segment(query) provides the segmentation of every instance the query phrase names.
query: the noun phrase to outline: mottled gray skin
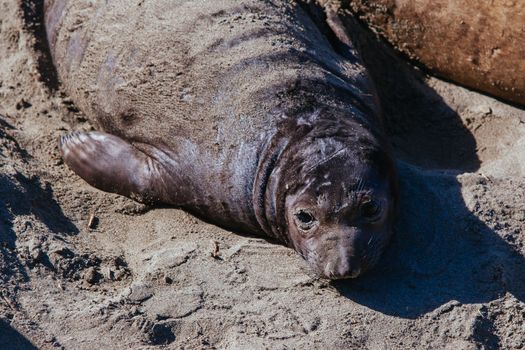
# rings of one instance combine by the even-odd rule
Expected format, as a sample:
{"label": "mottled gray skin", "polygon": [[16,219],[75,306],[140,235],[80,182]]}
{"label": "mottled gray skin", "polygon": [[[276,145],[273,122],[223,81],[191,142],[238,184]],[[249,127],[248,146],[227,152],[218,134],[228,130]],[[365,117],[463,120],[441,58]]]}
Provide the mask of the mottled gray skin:
{"label": "mottled gray skin", "polygon": [[47,0],[45,6],[47,31],[54,62],[64,87],[81,109],[102,132],[75,133],[62,138],[60,148],[66,164],[92,186],[146,202],[171,204],[226,228],[273,237],[296,249],[320,275],[330,278],[355,277],[375,264],[391,236],[397,196],[395,171],[383,134],[375,91],[357,54],[347,38],[338,37],[337,18],[328,21],[333,31],[320,20],[314,21],[309,6],[287,1],[225,1]]}

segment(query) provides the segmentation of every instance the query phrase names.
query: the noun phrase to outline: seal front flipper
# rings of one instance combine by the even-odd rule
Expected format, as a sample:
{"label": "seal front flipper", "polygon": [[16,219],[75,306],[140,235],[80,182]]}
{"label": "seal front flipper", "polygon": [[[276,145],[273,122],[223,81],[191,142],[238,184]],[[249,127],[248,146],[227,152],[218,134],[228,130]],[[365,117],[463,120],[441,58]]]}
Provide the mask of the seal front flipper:
{"label": "seal front flipper", "polygon": [[63,136],[60,141],[60,150],[63,158],[68,167],[91,185],[104,191],[120,194],[140,202],[153,203],[163,202],[166,197],[167,187],[169,176],[161,164],[126,141],[116,136],[101,132],[76,132],[71,134]]}

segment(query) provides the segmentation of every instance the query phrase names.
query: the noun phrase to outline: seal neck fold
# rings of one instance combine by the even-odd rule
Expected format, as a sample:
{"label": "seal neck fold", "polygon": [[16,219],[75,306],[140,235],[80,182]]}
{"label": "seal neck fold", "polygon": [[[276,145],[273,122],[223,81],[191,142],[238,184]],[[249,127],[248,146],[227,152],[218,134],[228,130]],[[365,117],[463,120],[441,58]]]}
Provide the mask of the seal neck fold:
{"label": "seal neck fold", "polygon": [[262,231],[271,236],[288,244],[289,240],[286,232],[282,232],[285,228],[278,224],[276,196],[275,193],[278,190],[280,174],[280,164],[281,157],[288,144],[287,138],[280,138],[275,135],[263,146],[260,154],[253,190],[253,206],[256,219]]}

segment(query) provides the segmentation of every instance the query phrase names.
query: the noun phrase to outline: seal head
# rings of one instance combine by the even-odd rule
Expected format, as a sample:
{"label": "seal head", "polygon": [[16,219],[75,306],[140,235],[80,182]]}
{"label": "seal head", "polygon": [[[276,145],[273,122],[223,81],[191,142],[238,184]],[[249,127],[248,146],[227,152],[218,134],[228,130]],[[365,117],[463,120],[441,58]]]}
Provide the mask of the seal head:
{"label": "seal head", "polygon": [[283,152],[269,178],[266,193],[265,214],[267,219],[274,222],[269,226],[277,228],[276,236],[285,236],[284,240],[308,261],[315,271],[321,276],[332,279],[355,278],[375,265],[391,238],[397,200],[397,182],[394,164],[384,141],[368,127],[348,119],[338,121],[316,122],[316,127],[308,131],[300,142],[290,142],[293,146]]}

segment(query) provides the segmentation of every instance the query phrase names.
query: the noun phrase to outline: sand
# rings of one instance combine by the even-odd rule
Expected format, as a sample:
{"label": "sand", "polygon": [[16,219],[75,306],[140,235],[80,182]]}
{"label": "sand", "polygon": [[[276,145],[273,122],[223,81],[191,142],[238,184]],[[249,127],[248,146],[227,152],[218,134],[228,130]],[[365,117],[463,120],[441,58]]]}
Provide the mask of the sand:
{"label": "sand", "polygon": [[0,0],[0,306],[0,349],[396,349],[417,348],[440,349],[519,349],[525,347],[525,110],[431,77],[397,58],[387,47],[377,56],[376,45],[363,38],[364,59],[368,62],[383,100],[388,132],[398,159],[402,198],[396,236],[377,269],[359,279],[330,283],[313,277],[304,261],[290,249],[257,238],[238,235],[205,223],[181,211],[169,208],[150,208],[88,186],[61,163],[56,139],[65,132],[91,129],[85,117],[61,90],[45,52],[39,1]]}

